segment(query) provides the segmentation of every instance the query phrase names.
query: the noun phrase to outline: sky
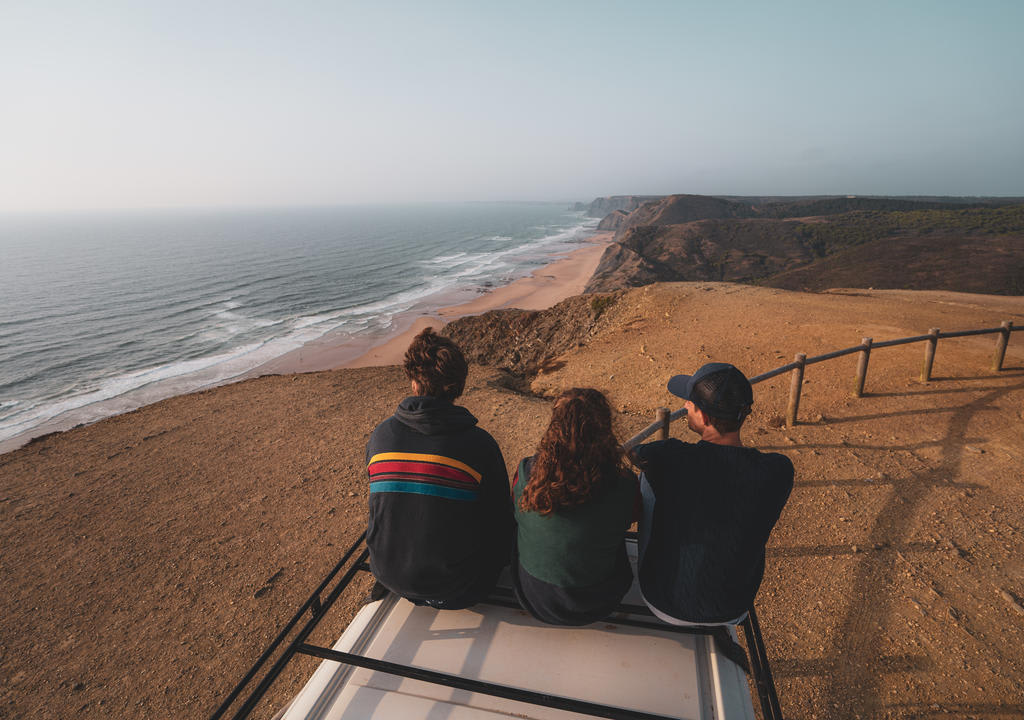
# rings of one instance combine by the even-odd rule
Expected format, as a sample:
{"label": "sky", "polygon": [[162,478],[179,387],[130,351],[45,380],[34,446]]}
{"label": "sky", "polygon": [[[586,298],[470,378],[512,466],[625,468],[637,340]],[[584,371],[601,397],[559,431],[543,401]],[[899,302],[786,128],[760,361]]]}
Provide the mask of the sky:
{"label": "sky", "polygon": [[0,0],[0,212],[167,207],[324,205],[405,202],[520,200],[588,201],[600,195],[688,193],[742,195],[861,194],[916,195],[1024,195],[1024,2],[1013,0],[774,1],[492,2],[369,2],[170,0],[159,2]]}

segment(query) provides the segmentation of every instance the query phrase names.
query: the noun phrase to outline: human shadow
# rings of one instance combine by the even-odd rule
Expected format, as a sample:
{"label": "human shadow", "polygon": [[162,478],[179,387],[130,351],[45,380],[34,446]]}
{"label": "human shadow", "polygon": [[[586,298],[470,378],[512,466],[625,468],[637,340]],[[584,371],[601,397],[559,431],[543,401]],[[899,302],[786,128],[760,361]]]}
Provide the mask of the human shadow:
{"label": "human shadow", "polygon": [[[840,640],[836,657],[815,661],[782,661],[776,663],[783,674],[788,670],[798,673],[820,672],[827,680],[824,696],[843,709],[844,716],[881,717],[893,709],[881,700],[881,679],[894,659],[882,656],[876,632],[893,610],[896,597],[877,581],[879,577],[895,577],[897,570],[896,564],[902,556],[896,549],[899,544],[908,544],[919,508],[938,485],[950,486],[950,482],[935,483],[935,477],[953,477],[963,465],[965,445],[980,440],[968,439],[965,431],[973,417],[989,409],[1001,395],[1024,389],[1024,382],[1015,385],[985,388],[982,395],[962,405],[941,411],[947,422],[942,441],[928,444],[941,448],[941,457],[926,473],[916,474],[907,480],[892,482],[892,496],[875,516],[864,543],[865,547],[879,548],[879,552],[863,553],[854,568],[849,600],[838,624],[836,635]],[[857,664],[868,667],[871,671],[857,675],[866,679],[866,683],[853,683],[845,669]],[[1012,664],[1014,651],[989,646],[997,661]],[[905,668],[911,672],[927,672],[932,667],[927,663],[918,663]],[[993,712],[1012,713],[1014,707],[995,703]],[[893,415],[861,416],[860,420],[872,420]],[[936,415],[937,411],[923,411],[915,414]]]}

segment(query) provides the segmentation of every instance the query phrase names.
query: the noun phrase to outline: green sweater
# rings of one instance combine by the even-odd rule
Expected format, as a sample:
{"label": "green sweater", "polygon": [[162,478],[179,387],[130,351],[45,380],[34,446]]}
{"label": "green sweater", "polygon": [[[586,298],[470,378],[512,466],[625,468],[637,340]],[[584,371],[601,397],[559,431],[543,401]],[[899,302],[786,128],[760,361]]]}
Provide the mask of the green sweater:
{"label": "green sweater", "polygon": [[534,578],[564,589],[588,587],[605,582],[615,574],[619,555],[624,554],[624,535],[633,520],[637,494],[637,480],[630,474],[619,474],[611,468],[605,480],[585,503],[543,515],[533,511],[525,511],[519,506],[522,492],[528,482],[532,458],[524,458],[519,465],[512,489],[517,527],[519,564]]}

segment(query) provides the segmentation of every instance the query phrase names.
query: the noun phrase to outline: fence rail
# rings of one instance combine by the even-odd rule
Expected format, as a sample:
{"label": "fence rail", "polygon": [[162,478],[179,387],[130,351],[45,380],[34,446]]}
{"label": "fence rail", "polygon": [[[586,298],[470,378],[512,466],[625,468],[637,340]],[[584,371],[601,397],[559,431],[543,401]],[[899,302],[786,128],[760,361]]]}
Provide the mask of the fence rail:
{"label": "fence rail", "polygon": [[[991,366],[993,372],[1001,371],[1011,332],[1024,331],[1024,327],[1014,327],[1013,321],[1003,321],[1000,327],[961,331],[943,332],[936,328],[929,329],[928,334],[883,341],[875,343],[872,338],[863,338],[860,344],[808,358],[803,352],[796,354],[794,361],[750,378],[750,384],[756,384],[786,373],[792,373],[791,387],[786,419],[786,425],[790,427],[796,424],[803,384],[804,368],[808,366],[856,353],[860,354],[853,393],[854,397],[861,397],[865,386],[871,351],[879,349],[921,342],[925,342],[925,356],[920,377],[922,381],[930,381],[938,340],[990,334],[998,334]],[[685,407],[671,412],[666,408],[658,408],[656,420],[624,443],[624,448],[630,449],[658,432],[661,439],[668,439],[671,422],[686,415]]]}

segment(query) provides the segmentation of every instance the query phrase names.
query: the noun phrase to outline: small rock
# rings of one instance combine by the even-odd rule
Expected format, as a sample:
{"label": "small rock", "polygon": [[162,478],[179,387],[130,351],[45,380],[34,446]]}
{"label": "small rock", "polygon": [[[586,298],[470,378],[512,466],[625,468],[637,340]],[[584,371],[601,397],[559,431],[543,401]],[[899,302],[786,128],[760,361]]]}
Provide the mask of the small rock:
{"label": "small rock", "polygon": [[1019,614],[1024,615],[1024,607],[1017,600],[1015,596],[1005,590],[1000,589],[998,592],[1001,597],[1008,602],[1015,611]]}

